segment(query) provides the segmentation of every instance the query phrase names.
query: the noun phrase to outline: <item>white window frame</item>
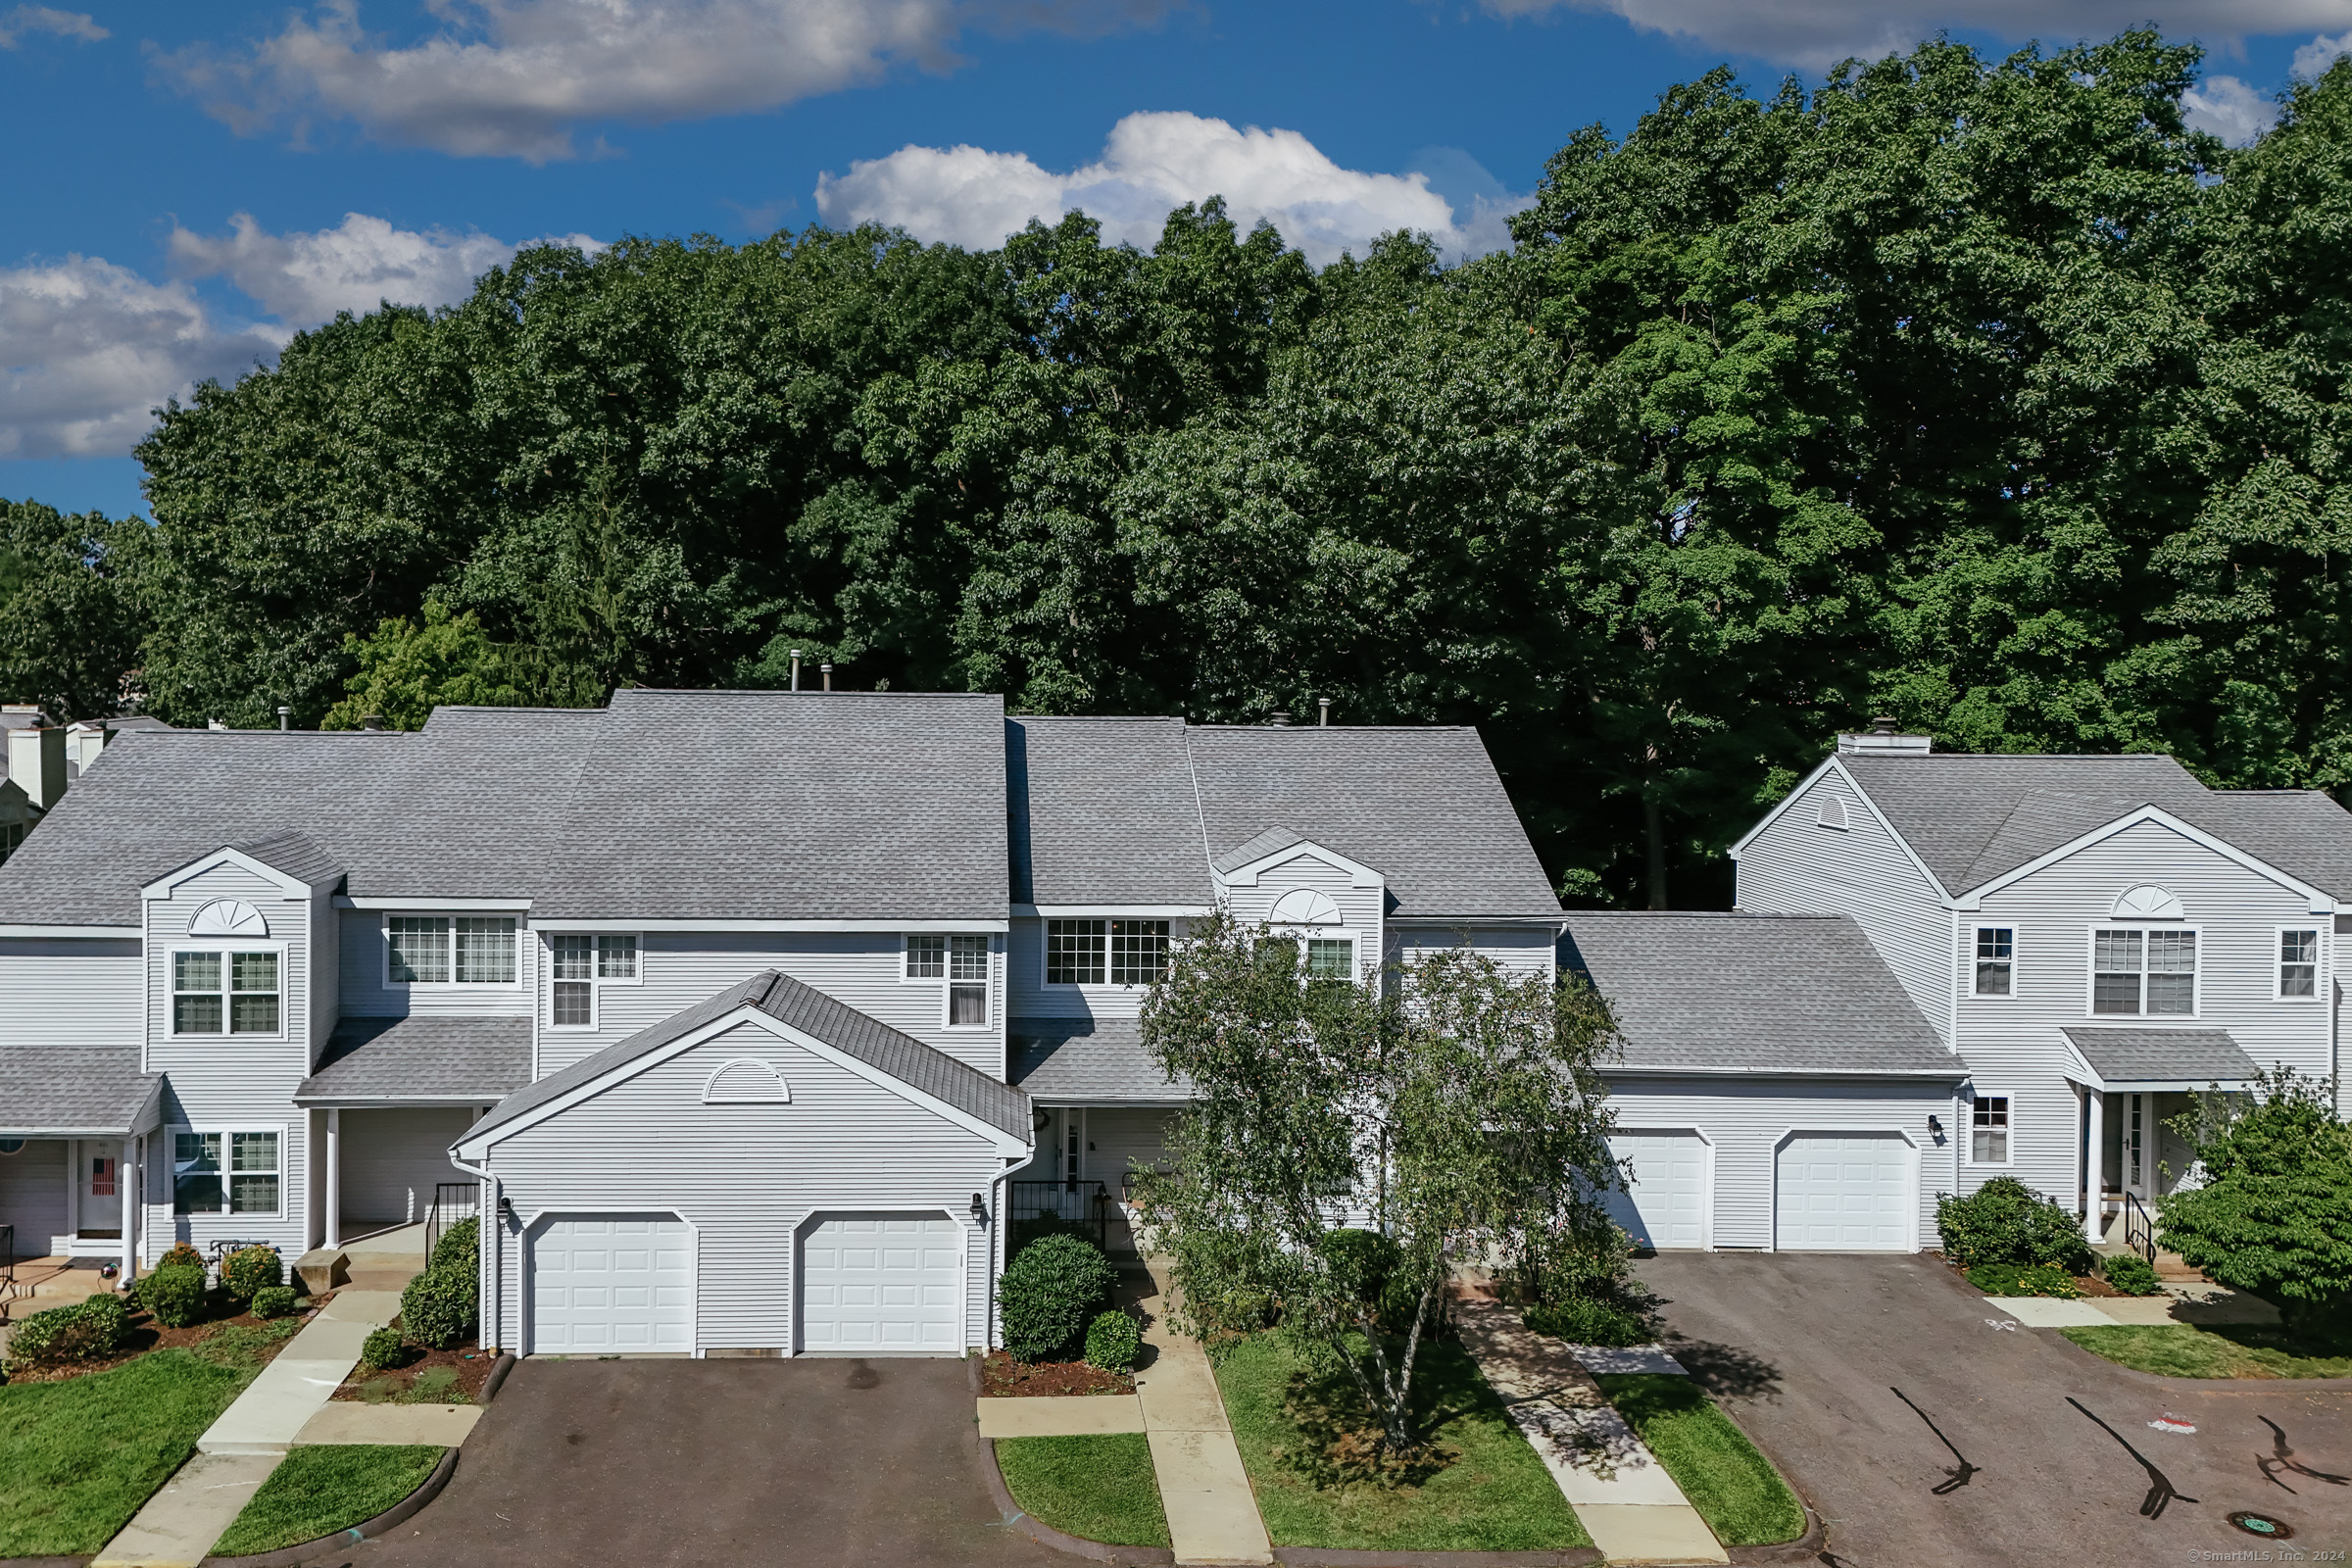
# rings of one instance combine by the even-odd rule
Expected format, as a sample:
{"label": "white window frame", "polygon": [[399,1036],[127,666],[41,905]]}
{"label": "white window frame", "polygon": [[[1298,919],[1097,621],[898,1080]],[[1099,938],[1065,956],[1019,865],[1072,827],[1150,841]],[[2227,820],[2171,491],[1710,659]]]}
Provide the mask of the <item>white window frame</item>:
{"label": "white window frame", "polygon": [[[2018,975],[2018,929],[2013,922],[1982,923],[1971,926],[1967,951],[1963,955],[1967,983],[1966,993],[1970,998],[2000,1002],[2015,1000],[2019,996]],[[1978,990],[1978,956],[1984,933],[2007,932],[2009,940],[2009,990],[2003,994]]]}
{"label": "white window frame", "polygon": [[[1117,968],[1113,946],[1118,934],[1113,928],[1121,922],[1153,924],[1167,928],[1161,934],[1166,945],[1163,968],[1172,964],[1178,937],[1178,922],[1172,918],[1114,915],[1058,914],[1041,922],[1036,982],[1040,988],[1059,992],[1099,990],[1126,993],[1148,988],[1150,982],[1122,981],[1114,978]],[[1100,981],[1059,981],[1051,979],[1051,948],[1054,924],[1077,920],[1091,921],[1102,925],[1101,953],[1103,979]]]}
{"label": "white window frame", "polygon": [[[1965,1134],[1966,1163],[1987,1168],[2005,1168],[2015,1164],[2018,1097],[2004,1089],[1998,1093],[1978,1093],[1965,1102],[1968,1119]],[[1981,1159],[1976,1156],[1976,1119],[1977,1106],[1989,1101],[1999,1101],[2004,1107],[2002,1111],[2003,1157],[1997,1160]]]}
{"label": "white window frame", "polygon": [[[901,984],[938,987],[940,1030],[959,1034],[976,1034],[996,1028],[998,956],[988,933],[903,933],[901,943]],[[956,988],[979,983],[983,988],[982,1022],[962,1024],[953,1022],[953,999]],[[984,976],[978,981],[955,976],[956,946],[958,940],[980,943]],[[942,973],[936,975],[916,975],[912,969],[912,955],[916,942],[939,942]]]}
{"label": "white window frame", "polygon": [[1297,965],[1301,984],[1311,983],[1314,978],[1309,971],[1309,955],[1307,945],[1310,941],[1344,941],[1349,949],[1349,983],[1362,985],[1367,980],[1361,966],[1360,933],[1348,927],[1277,927],[1270,930],[1264,941],[1293,941],[1297,946]]}
{"label": "white window frame", "polygon": [[[293,1161],[290,1156],[290,1127],[286,1124],[171,1124],[162,1129],[166,1136],[166,1170],[172,1189],[167,1200],[172,1220],[205,1221],[226,1225],[265,1220],[283,1220],[287,1214]],[[277,1207],[272,1211],[235,1211],[231,1208],[234,1134],[273,1134],[277,1141]],[[177,1178],[176,1137],[180,1135],[214,1135],[221,1138],[221,1208],[214,1211],[178,1210],[176,1190]]]}
{"label": "white window frame", "polygon": [[[646,944],[642,932],[607,932],[540,931],[543,1015],[548,1032],[570,1034],[591,1033],[603,1027],[602,995],[608,987],[641,987],[646,963]],[[584,981],[559,976],[556,946],[559,939],[583,938],[590,942],[593,958],[591,975]],[[586,984],[589,988],[589,1023],[567,1024],[556,1022],[556,987],[560,984]],[[631,975],[610,977],[604,972],[607,944],[625,940],[632,945],[633,959]]]}
{"label": "white window frame", "polygon": [[[2297,925],[2287,924],[2276,926],[2272,959],[2275,1001],[2294,1005],[2317,1004],[2322,999],[2323,982],[2328,978],[2328,965],[2325,960],[2327,928],[2316,922]],[[2287,994],[2283,988],[2285,961],[2283,944],[2286,934],[2311,934],[2315,939],[2313,954],[2313,993],[2307,997]]]}
{"label": "white window frame", "polygon": [[[176,941],[168,945],[164,966],[164,999],[168,1037],[175,1042],[280,1044],[287,1039],[289,1004],[293,993],[288,981],[287,943],[266,939],[251,941],[223,938]],[[270,953],[277,958],[278,1028],[272,1032],[233,1032],[229,1029],[232,968],[231,955]],[[176,991],[176,957],[184,953],[218,955],[222,964],[222,989],[218,993],[223,1004],[222,1028],[217,1032],[182,1032],[177,1028]]]}
{"label": "white window frame", "polygon": [[[2203,926],[2184,922],[2109,921],[2096,923],[2087,928],[2084,950],[2084,1018],[2093,1020],[2132,1019],[2160,1024],[2202,1018],[2202,980],[2207,953]],[[2186,933],[2195,936],[2196,961],[2191,977],[2191,1008],[2185,1013],[2154,1013],[2146,1010],[2147,953],[2145,940],[2150,934]],[[2130,1013],[2096,1011],[2096,956],[2098,935],[2136,932],[2142,936],[2140,1010]]]}
{"label": "white window frame", "polygon": [[[523,960],[524,944],[527,934],[522,917],[514,914],[469,910],[403,909],[382,914],[379,924],[382,985],[388,990],[422,989],[437,993],[485,994],[513,993],[522,987],[525,971]],[[456,980],[456,921],[462,919],[509,920],[514,927],[515,977],[511,981],[460,981]],[[452,979],[445,981],[413,981],[396,978],[391,961],[392,947],[390,925],[393,919],[435,919],[447,922],[448,956]]]}

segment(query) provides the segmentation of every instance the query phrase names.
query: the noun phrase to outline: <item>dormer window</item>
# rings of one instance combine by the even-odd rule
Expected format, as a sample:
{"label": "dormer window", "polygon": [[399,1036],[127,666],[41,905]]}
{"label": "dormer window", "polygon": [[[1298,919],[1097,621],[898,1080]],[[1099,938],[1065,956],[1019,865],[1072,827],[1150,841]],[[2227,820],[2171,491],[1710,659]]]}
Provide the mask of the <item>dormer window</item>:
{"label": "dormer window", "polygon": [[517,979],[516,921],[514,917],[388,915],[388,982],[409,985],[514,985]]}
{"label": "dormer window", "polygon": [[1166,977],[1171,924],[1165,920],[1103,919],[1054,919],[1047,922],[1045,982],[1050,985],[1151,985]]}

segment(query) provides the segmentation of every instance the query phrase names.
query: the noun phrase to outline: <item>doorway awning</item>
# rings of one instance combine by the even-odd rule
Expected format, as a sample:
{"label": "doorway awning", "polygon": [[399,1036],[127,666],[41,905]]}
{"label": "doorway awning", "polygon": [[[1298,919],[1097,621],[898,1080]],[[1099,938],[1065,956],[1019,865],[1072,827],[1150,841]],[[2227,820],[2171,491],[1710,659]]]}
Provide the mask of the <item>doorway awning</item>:
{"label": "doorway awning", "polygon": [[2251,1087],[2261,1069],[2226,1030],[2156,1027],[2065,1026],[2061,1029],[2088,1069],[2085,1086],[2099,1092],[2189,1092],[2207,1090],[2240,1091]]}

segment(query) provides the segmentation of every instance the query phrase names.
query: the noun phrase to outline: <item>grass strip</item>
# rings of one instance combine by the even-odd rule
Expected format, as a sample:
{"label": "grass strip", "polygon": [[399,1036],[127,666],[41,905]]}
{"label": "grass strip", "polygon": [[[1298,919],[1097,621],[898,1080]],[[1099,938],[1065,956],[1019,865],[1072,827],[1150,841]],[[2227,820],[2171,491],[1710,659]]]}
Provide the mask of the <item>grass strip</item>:
{"label": "grass strip", "polygon": [[1613,1374],[1597,1376],[1597,1383],[1724,1545],[1762,1545],[1802,1537],[1807,1527],[1803,1508],[1777,1471],[1740,1430],[1690,1377],[1676,1375]]}
{"label": "grass strip", "polygon": [[998,1463],[1013,1498],[1027,1513],[1053,1528],[1083,1539],[1117,1545],[1169,1546],[1170,1536],[1146,1434],[1123,1433],[1004,1439],[995,1442]]}
{"label": "grass strip", "polygon": [[220,1365],[182,1348],[153,1351],[119,1368],[63,1381],[0,1385],[0,1558],[91,1555],[104,1546],[194,1450],[196,1441],[246,1385],[253,1373],[238,1367]]}
{"label": "grass strip", "polygon": [[1346,1401],[1345,1373],[1317,1378],[1283,1334],[1271,1332],[1224,1348],[1214,1368],[1235,1437],[1273,1544],[1357,1550],[1543,1550],[1591,1545],[1590,1539],[1547,1471],[1466,1353],[1452,1342],[1422,1342],[1413,1386],[1425,1432],[1456,1457],[1420,1485],[1391,1488],[1368,1482],[1319,1487],[1285,1457],[1307,1445],[1290,1397],[1295,1373],[1325,1400]]}
{"label": "grass strip", "polygon": [[2278,1326],[2205,1326],[2178,1325],[2127,1325],[2070,1328],[2059,1331],[2076,1344],[2122,1366],[2157,1375],[2216,1379],[2288,1379],[2352,1376],[2352,1348],[2338,1342],[2307,1340]]}
{"label": "grass strip", "polygon": [[405,1499],[428,1478],[446,1450],[440,1446],[319,1445],[293,1447],[212,1548],[215,1555],[231,1556],[268,1552],[322,1538],[371,1519]]}

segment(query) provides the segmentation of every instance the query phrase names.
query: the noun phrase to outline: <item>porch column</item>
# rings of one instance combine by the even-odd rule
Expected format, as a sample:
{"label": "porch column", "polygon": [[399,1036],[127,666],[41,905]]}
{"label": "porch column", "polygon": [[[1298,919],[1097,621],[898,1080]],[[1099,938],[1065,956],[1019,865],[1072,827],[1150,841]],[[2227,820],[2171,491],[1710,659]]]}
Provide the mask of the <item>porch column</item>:
{"label": "porch column", "polygon": [[2094,1245],[2102,1241],[2103,1178],[2103,1107],[2105,1096],[2102,1092],[2085,1090],[2087,1131],[2085,1153],[2085,1200],[2084,1224],[2086,1240]]}
{"label": "porch column", "polygon": [[[66,1230],[69,1238],[78,1237],[80,1230],[82,1142],[78,1139],[69,1139],[67,1145],[66,1198]],[[67,1246],[69,1253],[73,1250],[74,1243],[69,1239]]]}
{"label": "porch column", "polygon": [[117,1174],[117,1181],[121,1203],[122,1257],[120,1283],[126,1287],[136,1279],[135,1222],[137,1215],[136,1158],[133,1139],[127,1136],[122,1140]]}
{"label": "porch column", "polygon": [[326,1144],[324,1185],[324,1246],[329,1249],[340,1247],[339,1186],[340,1145],[340,1108],[329,1108],[326,1113]]}

